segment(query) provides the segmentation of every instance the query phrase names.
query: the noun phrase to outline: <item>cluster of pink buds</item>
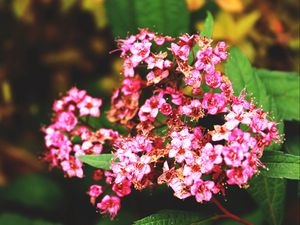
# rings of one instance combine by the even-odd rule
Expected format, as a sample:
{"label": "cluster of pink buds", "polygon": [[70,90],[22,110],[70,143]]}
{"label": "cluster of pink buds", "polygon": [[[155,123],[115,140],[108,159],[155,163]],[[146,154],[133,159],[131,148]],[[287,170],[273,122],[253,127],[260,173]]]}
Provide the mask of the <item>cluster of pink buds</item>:
{"label": "cluster of pink buds", "polygon": [[[259,161],[265,147],[280,139],[275,122],[269,119],[268,113],[257,107],[251,99],[247,100],[246,92],[235,97],[230,80],[219,69],[221,63],[227,59],[227,45],[223,42],[218,42],[213,47],[211,39],[194,35],[185,34],[177,39],[167,36],[159,36],[143,28],[139,34],[117,41],[123,62],[123,79],[121,87],[113,93],[108,119],[117,125],[126,127],[128,132],[125,136],[104,128],[93,132],[88,126],[87,116],[99,116],[99,108],[101,100],[88,97],[85,91],[79,91],[74,88],[69,91],[68,95],[54,104],[54,123],[46,129],[46,145],[49,150],[46,158],[55,166],[59,166],[70,176],[83,177],[82,163],[75,157],[86,154],[98,154],[110,152],[114,154],[110,169],[105,171],[95,170],[94,180],[100,183],[91,186],[88,194],[101,213],[108,213],[113,219],[120,208],[120,198],[130,194],[132,188],[139,190],[164,184],[172,188],[176,197],[182,199],[192,196],[200,203],[211,200],[213,194],[224,193],[227,185],[247,186],[248,181],[264,165]],[[113,194],[105,194],[100,184],[102,177],[107,186],[111,187]],[[103,149],[104,140],[111,142],[107,149]],[[79,143],[74,144],[73,137],[80,137]],[[102,200],[97,201],[100,195]]]}

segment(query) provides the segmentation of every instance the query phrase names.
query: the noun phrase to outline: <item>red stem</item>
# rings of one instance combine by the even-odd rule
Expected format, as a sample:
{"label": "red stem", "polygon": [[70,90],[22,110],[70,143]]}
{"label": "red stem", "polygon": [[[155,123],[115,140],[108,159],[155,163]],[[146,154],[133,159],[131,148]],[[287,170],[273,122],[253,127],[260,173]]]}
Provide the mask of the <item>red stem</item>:
{"label": "red stem", "polygon": [[212,199],[212,200],[215,205],[225,214],[223,215],[216,215],[215,218],[218,219],[225,218],[229,218],[236,221],[246,225],[253,225],[252,223],[245,220],[230,212],[222,206],[222,204],[215,198]]}

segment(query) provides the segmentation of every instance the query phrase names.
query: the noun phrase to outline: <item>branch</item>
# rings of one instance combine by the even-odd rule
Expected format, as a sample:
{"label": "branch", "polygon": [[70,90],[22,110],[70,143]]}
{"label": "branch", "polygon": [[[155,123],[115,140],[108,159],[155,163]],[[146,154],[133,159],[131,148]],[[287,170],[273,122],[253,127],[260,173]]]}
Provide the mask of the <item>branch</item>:
{"label": "branch", "polygon": [[225,214],[223,215],[217,215],[216,214],[215,219],[228,218],[229,218],[236,221],[246,225],[253,225],[252,223],[245,220],[230,212],[222,206],[222,205],[216,198],[212,198],[212,202]]}

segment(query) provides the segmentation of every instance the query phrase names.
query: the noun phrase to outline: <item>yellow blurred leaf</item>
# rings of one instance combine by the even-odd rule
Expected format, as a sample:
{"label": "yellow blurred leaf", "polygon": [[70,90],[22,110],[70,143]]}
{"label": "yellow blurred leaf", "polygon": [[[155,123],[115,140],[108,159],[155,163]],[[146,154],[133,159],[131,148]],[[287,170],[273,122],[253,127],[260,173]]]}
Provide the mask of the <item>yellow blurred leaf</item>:
{"label": "yellow blurred leaf", "polygon": [[107,76],[106,76],[102,78],[97,82],[99,87],[103,92],[108,93],[112,93],[112,91],[118,86],[118,82],[119,83],[114,75],[109,75]]}
{"label": "yellow blurred leaf", "polygon": [[82,55],[80,51],[78,49],[72,48],[66,48],[58,51],[46,53],[47,54],[43,55],[43,61],[48,64],[66,64],[71,65],[79,63],[81,63],[82,59]]}
{"label": "yellow blurred leaf", "polygon": [[[260,17],[260,13],[258,11],[254,11],[245,15],[241,16],[236,20],[234,19],[233,15],[227,12],[223,11],[221,11],[217,16],[215,20],[214,26],[213,37],[215,39],[220,39],[229,41],[231,43],[235,44],[243,41],[245,38],[253,28],[255,24]],[[198,23],[197,22],[196,27],[197,30],[201,30],[203,26],[203,23]]]}
{"label": "yellow blurred leaf", "polygon": [[233,13],[239,13],[243,11],[244,7],[244,6],[241,0],[216,0],[217,5],[222,9],[225,11]]}
{"label": "yellow blurred leaf", "polygon": [[107,24],[107,20],[105,8],[104,4],[104,0],[82,0],[82,9],[88,11],[92,13],[94,17],[95,23],[98,29],[99,28],[104,28]]}
{"label": "yellow blurred leaf", "polygon": [[257,21],[260,17],[261,15],[259,11],[254,11],[244,16],[241,19],[240,18],[236,24],[236,39],[243,39],[252,29]]}
{"label": "yellow blurred leaf", "polygon": [[114,73],[119,74],[120,74],[120,73],[122,70],[123,61],[120,59],[115,59],[112,64],[112,68]]}
{"label": "yellow blurred leaf", "polygon": [[2,83],[2,93],[3,99],[5,103],[10,103],[12,100],[12,94],[11,87],[8,81],[6,80],[5,79]]}
{"label": "yellow blurred leaf", "polygon": [[22,20],[22,22],[29,23],[29,24],[33,22],[34,18],[34,15],[32,11],[31,10],[31,0],[13,0],[12,5],[12,9],[14,14],[17,18]]}
{"label": "yellow blurred leaf", "polygon": [[217,15],[216,19],[214,23],[213,38],[218,39],[222,39],[232,41],[235,31],[235,26],[236,24],[232,15],[226,12],[222,11]]}
{"label": "yellow blurred leaf", "polygon": [[14,14],[19,18],[22,18],[23,17],[30,6],[30,0],[13,0],[13,1],[12,5]]}
{"label": "yellow blurred leaf", "polygon": [[189,11],[195,11],[201,8],[202,8],[205,3],[205,0],[186,0],[187,7]]}
{"label": "yellow blurred leaf", "polygon": [[78,1],[79,0],[60,0],[60,10],[63,12],[65,12],[72,8],[74,4],[75,5]]}

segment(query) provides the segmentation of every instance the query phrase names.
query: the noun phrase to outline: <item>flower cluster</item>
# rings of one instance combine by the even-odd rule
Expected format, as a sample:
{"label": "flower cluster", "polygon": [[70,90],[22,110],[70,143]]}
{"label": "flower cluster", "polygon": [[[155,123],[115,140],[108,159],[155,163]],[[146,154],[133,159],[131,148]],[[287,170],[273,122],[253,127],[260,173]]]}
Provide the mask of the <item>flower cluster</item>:
{"label": "flower cluster", "polygon": [[[227,185],[247,186],[248,181],[264,165],[259,161],[265,147],[280,139],[275,122],[269,119],[268,113],[257,107],[252,100],[243,92],[238,95],[234,94],[231,82],[219,68],[221,63],[227,59],[227,46],[223,41],[213,45],[212,40],[196,35],[185,34],[177,39],[167,36],[159,36],[143,28],[139,34],[117,41],[123,64],[122,73],[124,77],[121,87],[113,93],[108,119],[116,124],[127,128],[128,134],[121,135],[112,130],[102,128],[97,131],[92,131],[88,124],[87,116],[100,116],[99,108],[102,100],[90,98],[85,91],[80,91],[74,88],[69,91],[68,95],[54,104],[54,123],[45,130],[46,145],[49,150],[46,158],[55,166],[59,166],[70,176],[83,177],[82,163],[75,157],[86,154],[101,154],[105,152],[112,152],[114,156],[109,170],[103,172],[99,169],[95,171],[94,178],[98,183],[91,186],[88,194],[101,213],[108,213],[113,219],[120,208],[120,198],[131,193],[132,188],[139,190],[161,184],[165,184],[173,190],[176,197],[182,199],[192,196],[200,203],[210,201],[214,194],[224,193]],[[110,186],[114,194],[105,194],[102,185]],[[103,149],[104,141],[108,141],[112,144]],[[79,137],[79,143],[74,144],[73,137]]]}
{"label": "flower cluster", "polygon": [[102,100],[87,95],[86,91],[80,90],[73,88],[68,91],[67,95],[60,100],[55,101],[53,107],[54,114],[52,123],[50,126],[43,128],[45,135],[45,141],[48,151],[45,156],[45,160],[49,161],[52,167],[60,167],[68,177],[77,177],[82,178],[83,176],[82,162],[77,157],[81,155],[91,154],[100,154],[103,150],[103,144],[107,141],[116,141],[119,137],[118,132],[108,129],[102,128],[96,131],[92,130],[88,122],[89,117],[100,117],[100,107],[102,104]]}

